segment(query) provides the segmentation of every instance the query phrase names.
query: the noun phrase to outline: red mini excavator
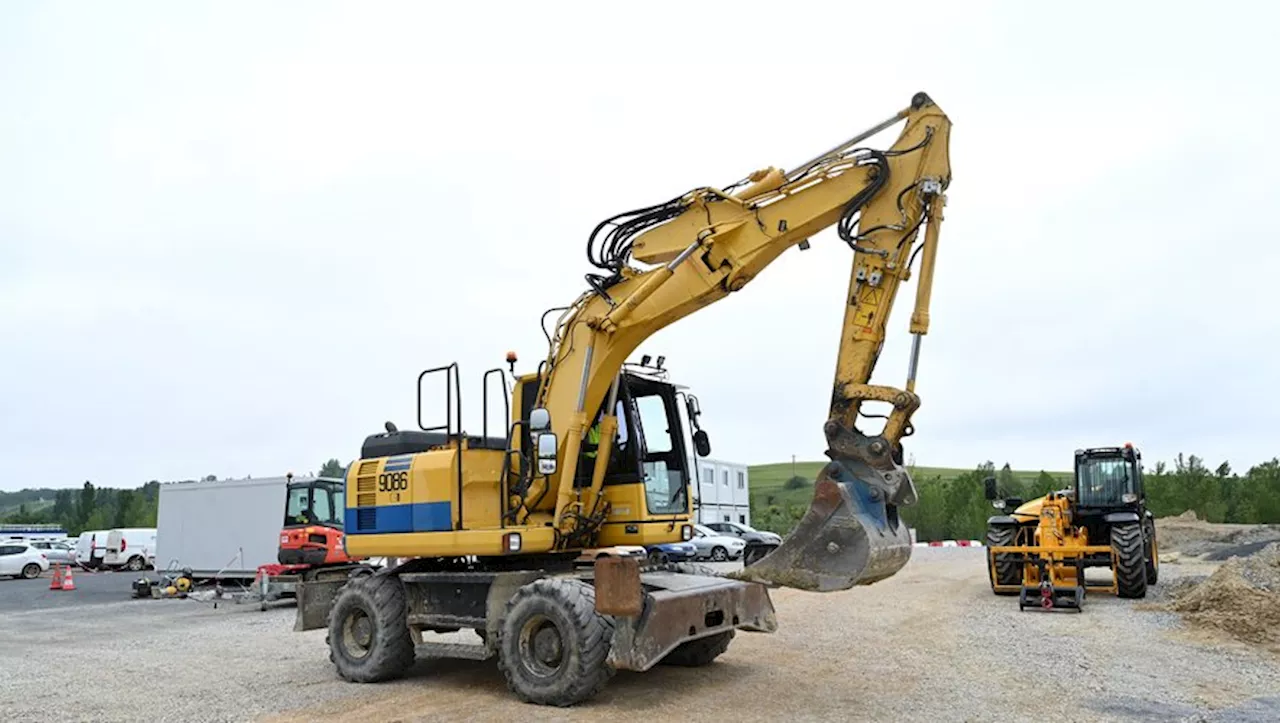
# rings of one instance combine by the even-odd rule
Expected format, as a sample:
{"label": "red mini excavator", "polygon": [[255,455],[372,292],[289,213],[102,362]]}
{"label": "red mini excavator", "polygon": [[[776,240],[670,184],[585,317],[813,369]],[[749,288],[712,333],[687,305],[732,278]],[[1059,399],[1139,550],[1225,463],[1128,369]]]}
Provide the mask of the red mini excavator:
{"label": "red mini excavator", "polygon": [[268,602],[291,595],[297,598],[299,613],[298,626],[303,625],[302,610],[312,608],[305,604],[304,596],[332,596],[336,589],[332,584],[309,587],[311,583],[344,580],[356,573],[371,572],[373,568],[362,558],[348,556],[343,543],[345,504],[344,496],[345,480],[338,478],[319,477],[295,480],[290,472],[287,477],[284,522],[279,536],[278,563],[259,566],[255,585],[258,589],[254,599],[260,600],[264,610]]}
{"label": "red mini excavator", "polygon": [[344,489],[345,481],[341,479],[319,477],[298,481],[289,472],[288,476],[284,524],[280,537],[278,560],[281,565],[291,567],[308,567],[351,564],[354,560],[347,555],[343,546],[343,516],[345,512]]}

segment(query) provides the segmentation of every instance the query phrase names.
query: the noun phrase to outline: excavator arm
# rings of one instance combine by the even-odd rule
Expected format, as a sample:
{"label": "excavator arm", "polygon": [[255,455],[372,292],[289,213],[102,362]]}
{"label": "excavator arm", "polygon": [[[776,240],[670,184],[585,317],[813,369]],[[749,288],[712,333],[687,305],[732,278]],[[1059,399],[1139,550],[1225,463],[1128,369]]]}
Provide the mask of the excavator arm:
{"label": "excavator arm", "polygon": [[[779,548],[738,574],[745,579],[812,590],[834,590],[873,582],[896,573],[910,556],[910,539],[896,509],[917,501],[913,483],[902,464],[901,438],[911,434],[911,416],[921,403],[914,391],[921,336],[927,333],[931,283],[945,192],[950,182],[949,151],[950,120],[926,94],[918,93],[907,108],[855,138],[789,171],[770,167],[724,189],[701,187],[664,203],[615,216],[598,225],[588,243],[588,258],[603,273],[588,275],[588,289],[558,318],[541,374],[536,406],[546,410],[562,462],[555,474],[528,480],[516,508],[554,510],[553,525],[569,539],[598,500],[616,420],[607,404],[601,446],[588,489],[573,486],[582,439],[606,395],[615,395],[622,363],[644,340],[665,326],[740,290],[790,247],[808,248],[810,238],[832,226],[854,252],[828,421],[824,427],[830,461],[816,479],[814,501],[803,520]],[[919,282],[910,330],[914,337],[905,389],[870,384],[900,283],[910,278],[917,255]],[[880,432],[869,435],[858,428],[864,402],[884,402],[892,407]],[[884,151],[859,146],[862,140],[905,120],[896,142]]]}

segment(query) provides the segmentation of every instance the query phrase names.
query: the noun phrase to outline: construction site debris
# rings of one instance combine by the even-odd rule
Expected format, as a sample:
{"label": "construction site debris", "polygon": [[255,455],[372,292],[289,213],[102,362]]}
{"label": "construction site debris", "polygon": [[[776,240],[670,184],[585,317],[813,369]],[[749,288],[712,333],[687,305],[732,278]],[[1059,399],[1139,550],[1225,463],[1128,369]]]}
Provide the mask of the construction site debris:
{"label": "construction site debris", "polygon": [[[1194,511],[1189,510],[1180,515],[1160,518],[1156,521],[1161,557],[1170,562],[1186,558],[1198,558],[1215,561],[1226,560],[1232,557],[1243,557],[1255,554],[1273,542],[1280,542],[1280,525],[1265,525],[1214,523],[1199,520]],[[1177,553],[1176,557],[1169,558],[1168,553]]]}
{"label": "construction site debris", "polygon": [[1190,624],[1219,630],[1241,641],[1280,649],[1280,543],[1271,543],[1252,555],[1229,559],[1203,581],[1186,584],[1171,592],[1172,600],[1168,608],[1181,614]]}

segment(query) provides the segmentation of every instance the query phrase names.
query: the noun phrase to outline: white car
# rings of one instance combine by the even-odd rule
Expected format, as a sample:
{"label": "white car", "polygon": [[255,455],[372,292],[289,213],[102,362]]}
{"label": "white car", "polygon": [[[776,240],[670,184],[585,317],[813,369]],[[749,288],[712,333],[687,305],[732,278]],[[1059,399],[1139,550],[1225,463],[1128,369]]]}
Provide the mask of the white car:
{"label": "white car", "polygon": [[9,540],[0,542],[0,577],[6,576],[19,577],[30,579],[36,578],[49,569],[50,565],[45,555],[35,548],[29,542]]}
{"label": "white car", "polygon": [[746,546],[746,540],[735,536],[724,535],[698,523],[694,527],[692,542],[697,549],[697,559],[710,559],[716,561],[735,560],[741,557]]}

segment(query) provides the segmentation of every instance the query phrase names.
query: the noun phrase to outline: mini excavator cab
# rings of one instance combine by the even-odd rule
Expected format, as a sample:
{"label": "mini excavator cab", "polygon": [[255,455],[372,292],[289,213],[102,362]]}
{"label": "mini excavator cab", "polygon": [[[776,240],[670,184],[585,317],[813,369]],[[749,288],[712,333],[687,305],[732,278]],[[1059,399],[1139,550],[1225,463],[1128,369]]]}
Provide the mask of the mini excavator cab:
{"label": "mini excavator cab", "polygon": [[315,566],[351,562],[342,546],[343,520],[345,513],[344,480],[321,477],[295,480],[290,472],[286,486],[286,504],[278,554],[279,563],[285,565],[304,565]]}

